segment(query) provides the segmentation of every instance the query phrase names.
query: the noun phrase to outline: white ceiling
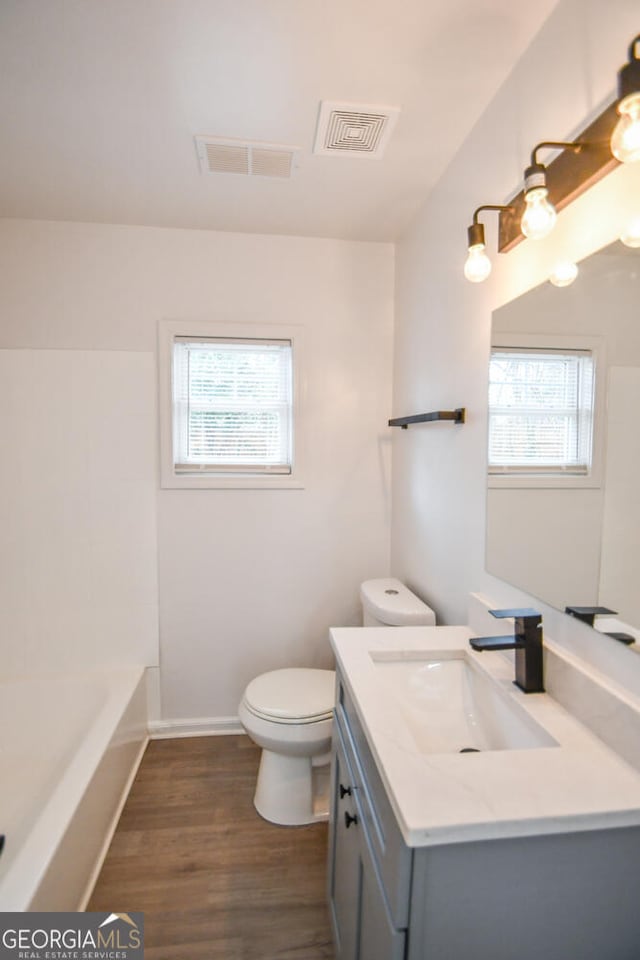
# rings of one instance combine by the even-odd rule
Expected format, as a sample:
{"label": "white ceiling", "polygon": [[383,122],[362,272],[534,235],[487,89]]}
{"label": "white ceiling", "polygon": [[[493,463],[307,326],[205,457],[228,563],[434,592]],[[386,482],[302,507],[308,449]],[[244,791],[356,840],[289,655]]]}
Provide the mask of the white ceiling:
{"label": "white ceiling", "polygon": [[[339,0],[0,0],[0,215],[12,217],[87,221],[390,241],[407,225],[486,105],[558,0]],[[401,106],[401,113],[383,158],[365,160],[352,156],[323,156],[312,153],[320,100]],[[291,180],[201,174],[193,141],[196,134],[276,142],[302,148]]]}

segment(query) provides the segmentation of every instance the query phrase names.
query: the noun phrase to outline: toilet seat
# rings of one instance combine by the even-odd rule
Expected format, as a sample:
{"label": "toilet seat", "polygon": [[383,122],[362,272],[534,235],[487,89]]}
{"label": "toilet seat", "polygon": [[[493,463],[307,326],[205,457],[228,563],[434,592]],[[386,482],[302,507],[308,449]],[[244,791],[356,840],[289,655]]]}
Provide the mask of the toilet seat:
{"label": "toilet seat", "polygon": [[328,670],[301,668],[288,668],[273,671],[260,675],[250,682],[245,691],[243,702],[248,711],[259,718],[282,724],[300,724],[313,723],[331,719],[334,705],[335,673]]}

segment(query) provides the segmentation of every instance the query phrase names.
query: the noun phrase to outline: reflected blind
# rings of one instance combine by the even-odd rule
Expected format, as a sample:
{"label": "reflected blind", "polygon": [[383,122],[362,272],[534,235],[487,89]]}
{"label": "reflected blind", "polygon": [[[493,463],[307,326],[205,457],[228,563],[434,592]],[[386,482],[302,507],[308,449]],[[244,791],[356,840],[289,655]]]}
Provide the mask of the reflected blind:
{"label": "reflected blind", "polygon": [[594,399],[594,366],[591,351],[571,351],[494,348],[491,355],[489,385],[489,473],[554,474],[587,475],[591,467]]}
{"label": "reflected blind", "polygon": [[174,461],[177,472],[291,473],[292,457],[292,345],[290,340],[236,340],[217,338],[183,338],[177,337],[173,349]]}

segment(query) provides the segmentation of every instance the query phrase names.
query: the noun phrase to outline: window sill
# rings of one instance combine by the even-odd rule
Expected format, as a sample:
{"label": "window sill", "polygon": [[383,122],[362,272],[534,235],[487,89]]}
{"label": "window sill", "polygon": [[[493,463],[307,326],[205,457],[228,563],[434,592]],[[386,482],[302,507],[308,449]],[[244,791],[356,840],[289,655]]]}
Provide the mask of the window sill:
{"label": "window sill", "polygon": [[304,489],[304,484],[301,480],[289,475],[257,476],[233,476],[185,474],[172,474],[161,477],[161,489],[244,489],[265,490],[288,489]]}
{"label": "window sill", "polygon": [[597,488],[601,486],[600,477],[593,475],[588,476],[570,475],[548,475],[544,476],[528,475],[512,475],[488,475],[488,489],[518,488],[543,488],[562,489]]}

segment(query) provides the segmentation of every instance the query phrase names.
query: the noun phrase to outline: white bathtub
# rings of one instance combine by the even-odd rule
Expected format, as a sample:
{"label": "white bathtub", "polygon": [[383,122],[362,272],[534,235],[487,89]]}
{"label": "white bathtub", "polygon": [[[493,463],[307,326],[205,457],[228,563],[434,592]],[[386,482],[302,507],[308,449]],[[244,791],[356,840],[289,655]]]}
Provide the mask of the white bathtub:
{"label": "white bathtub", "polygon": [[144,668],[134,667],[73,676],[50,675],[0,682],[0,833],[7,837],[0,859],[0,911],[59,910],[83,910],[86,903],[147,740],[147,719]]}

